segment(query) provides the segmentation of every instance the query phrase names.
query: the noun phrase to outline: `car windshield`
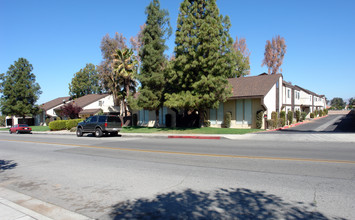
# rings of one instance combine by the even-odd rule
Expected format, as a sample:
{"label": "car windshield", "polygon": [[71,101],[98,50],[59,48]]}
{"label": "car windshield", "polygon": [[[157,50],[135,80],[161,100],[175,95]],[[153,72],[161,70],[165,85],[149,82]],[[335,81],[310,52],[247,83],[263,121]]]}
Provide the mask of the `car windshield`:
{"label": "car windshield", "polygon": [[24,124],[20,124],[19,127],[28,127],[28,125]]}

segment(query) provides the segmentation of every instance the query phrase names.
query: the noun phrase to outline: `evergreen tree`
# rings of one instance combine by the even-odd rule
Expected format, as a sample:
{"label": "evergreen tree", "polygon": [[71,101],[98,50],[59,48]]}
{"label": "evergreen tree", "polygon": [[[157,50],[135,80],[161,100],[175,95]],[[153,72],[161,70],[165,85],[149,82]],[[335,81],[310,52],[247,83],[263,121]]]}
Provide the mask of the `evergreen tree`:
{"label": "evergreen tree", "polygon": [[140,51],[141,65],[141,69],[139,77],[141,84],[140,94],[138,98],[138,106],[148,110],[155,110],[156,114],[156,121],[155,125],[159,127],[159,110],[163,105],[164,100],[165,76],[164,71],[166,71],[167,61],[166,57],[164,56],[164,52],[167,47],[165,45],[165,36],[169,36],[171,32],[171,29],[168,16],[168,12],[165,10],[161,10],[159,0],[153,0],[146,9],[147,18],[146,25],[143,31],[143,36],[142,41],[143,45]]}
{"label": "evergreen tree", "polygon": [[230,77],[235,77],[237,73],[235,54],[232,47],[233,41],[229,34],[230,22],[228,16],[224,17],[219,14],[219,10],[215,0],[184,0],[180,6],[180,12],[178,18],[175,42],[175,51],[174,70],[171,75],[170,86],[174,93],[165,95],[166,99],[165,105],[171,108],[183,109],[186,111],[198,111],[201,127],[207,109],[213,108],[217,108],[220,102],[224,102],[231,93],[231,89],[227,80]]}
{"label": "evergreen tree", "polygon": [[20,58],[13,63],[15,64],[10,66],[6,74],[1,74],[0,77],[1,82],[0,85],[0,91],[3,93],[0,100],[1,104],[1,111],[3,115],[23,117],[23,118],[27,115],[33,115],[38,113],[39,109],[36,103],[41,93],[40,87],[38,83],[36,83],[36,77],[32,72],[34,67],[24,58]]}
{"label": "evergreen tree", "polygon": [[101,88],[99,79],[99,75],[96,69],[95,65],[91,64],[86,64],[85,68],[82,69],[81,68],[79,72],[75,73],[74,77],[73,77],[71,82],[69,85],[69,95],[73,98],[77,98],[90,94],[95,94],[102,93],[102,89]]}

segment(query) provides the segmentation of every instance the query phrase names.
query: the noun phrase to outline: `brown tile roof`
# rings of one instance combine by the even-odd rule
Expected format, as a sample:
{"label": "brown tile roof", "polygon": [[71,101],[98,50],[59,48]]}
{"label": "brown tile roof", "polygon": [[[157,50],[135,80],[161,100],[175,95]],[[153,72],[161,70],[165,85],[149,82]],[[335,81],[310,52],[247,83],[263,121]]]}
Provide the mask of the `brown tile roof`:
{"label": "brown tile roof", "polygon": [[257,97],[265,96],[276,83],[282,75],[283,74],[272,74],[274,75],[260,74],[262,75],[246,77],[232,78],[228,79],[229,83],[231,84],[233,89],[231,98],[241,98],[252,97],[259,96]]}
{"label": "brown tile roof", "polygon": [[109,95],[110,94],[89,94],[73,100],[72,102],[75,102],[76,105],[82,108],[83,108],[88,105],[105,97]]}
{"label": "brown tile roof", "polygon": [[46,111],[57,106],[61,104],[63,104],[63,102],[66,102],[70,100],[70,96],[66,96],[68,97],[60,97],[52,100],[48,102],[44,103],[41,106],[40,104],[40,108]]}

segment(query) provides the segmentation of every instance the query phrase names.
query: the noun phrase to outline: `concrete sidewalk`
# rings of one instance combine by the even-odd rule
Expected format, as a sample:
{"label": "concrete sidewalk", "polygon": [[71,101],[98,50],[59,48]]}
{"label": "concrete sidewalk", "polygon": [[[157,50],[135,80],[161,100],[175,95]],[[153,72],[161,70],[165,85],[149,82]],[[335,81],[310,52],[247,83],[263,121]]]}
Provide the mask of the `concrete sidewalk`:
{"label": "concrete sidewalk", "polygon": [[42,201],[26,195],[4,188],[0,186],[0,219],[3,220],[60,220],[89,220],[92,219],[82,215]]}

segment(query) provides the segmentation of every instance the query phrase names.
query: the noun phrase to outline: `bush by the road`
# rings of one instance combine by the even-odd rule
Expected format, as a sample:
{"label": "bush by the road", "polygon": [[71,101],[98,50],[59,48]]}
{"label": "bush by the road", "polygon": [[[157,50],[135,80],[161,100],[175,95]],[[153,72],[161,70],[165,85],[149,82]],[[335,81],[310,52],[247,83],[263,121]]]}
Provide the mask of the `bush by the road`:
{"label": "bush by the road", "polygon": [[67,120],[66,123],[66,129],[69,130],[70,130],[78,125],[79,122],[84,121],[81,119],[70,119],[72,120]]}
{"label": "bush by the road", "polygon": [[297,122],[299,122],[301,119],[301,112],[298,110],[297,109],[295,113]]}
{"label": "bush by the road", "polygon": [[66,120],[56,120],[49,123],[49,128],[51,131],[64,130],[66,129]]}
{"label": "bush by the road", "polygon": [[314,118],[314,116],[315,118],[314,113],[310,113],[310,118]]}
{"label": "bush by the road", "polygon": [[70,120],[56,120],[49,123],[49,128],[51,131],[64,130],[68,130],[72,129],[72,128],[77,126],[78,123],[82,121],[82,119],[72,119]]}
{"label": "bush by the road", "polygon": [[292,111],[288,111],[287,115],[289,124],[290,126],[293,122],[294,114]]}
{"label": "bush by the road", "polygon": [[301,119],[303,122],[306,118],[307,114],[306,112],[302,112],[301,115]]}

